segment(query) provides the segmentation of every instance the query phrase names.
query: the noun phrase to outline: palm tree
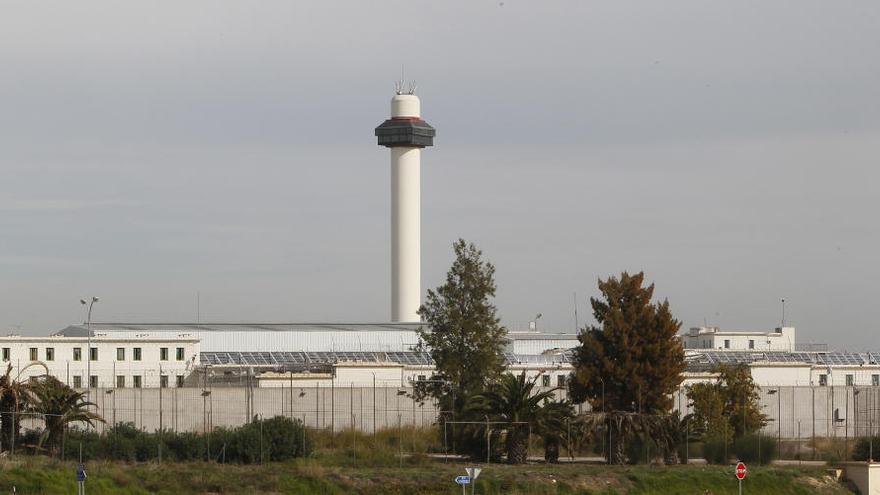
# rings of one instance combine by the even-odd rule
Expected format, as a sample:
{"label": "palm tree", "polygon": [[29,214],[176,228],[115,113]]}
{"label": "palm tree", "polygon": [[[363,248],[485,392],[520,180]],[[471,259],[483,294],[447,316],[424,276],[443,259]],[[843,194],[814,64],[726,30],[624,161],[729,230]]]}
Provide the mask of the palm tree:
{"label": "palm tree", "polygon": [[592,412],[585,414],[578,418],[581,425],[581,430],[590,432],[595,438],[604,435],[608,443],[608,458],[610,464],[625,464],[627,460],[625,443],[642,433],[650,438],[655,438],[661,433],[661,417],[652,415],[621,411],[611,411],[607,412]]}
{"label": "palm tree", "polygon": [[[559,459],[559,452],[562,441],[563,433],[566,432],[570,419],[574,416],[574,411],[571,403],[567,400],[560,400],[558,401],[545,401],[544,403],[536,425],[536,432],[543,437],[545,454],[544,455],[545,461],[549,463],[557,463]],[[568,450],[571,451],[571,445],[567,445]]]}
{"label": "palm tree", "polygon": [[53,376],[45,376],[36,381],[31,385],[32,401],[31,409],[44,415],[45,428],[39,439],[38,447],[45,447],[51,452],[55,452],[60,445],[63,434],[68,425],[72,423],[80,423],[94,426],[96,422],[104,422],[103,418],[88,409],[96,404],[85,400],[85,392],[77,392]]}
{"label": "palm tree", "polygon": [[681,416],[679,410],[659,418],[659,429],[657,439],[660,446],[664,453],[664,463],[669,465],[682,463],[679,453],[679,448],[686,443],[699,438],[700,432],[699,426],[693,423],[692,415]]}
{"label": "palm tree", "polygon": [[541,432],[543,427],[549,432],[551,427],[565,421],[552,418],[549,415],[557,415],[565,411],[564,407],[554,406],[545,411],[544,403],[552,404],[553,394],[556,388],[540,392],[534,394],[535,384],[540,375],[528,380],[524,374],[514,375],[509,373],[502,376],[500,380],[488,391],[473,397],[469,408],[472,413],[481,414],[495,421],[507,423],[506,448],[508,462],[514,464],[525,463],[527,456],[530,427],[534,427],[536,432]]}
{"label": "palm tree", "polygon": [[2,422],[2,429],[0,429],[0,442],[4,448],[11,449],[19,435],[21,421],[17,414],[26,409],[32,402],[32,383],[20,379],[23,373],[31,367],[42,367],[47,374],[49,372],[43,362],[34,362],[25,366],[14,375],[12,364],[8,365],[6,372],[0,378],[0,422]]}

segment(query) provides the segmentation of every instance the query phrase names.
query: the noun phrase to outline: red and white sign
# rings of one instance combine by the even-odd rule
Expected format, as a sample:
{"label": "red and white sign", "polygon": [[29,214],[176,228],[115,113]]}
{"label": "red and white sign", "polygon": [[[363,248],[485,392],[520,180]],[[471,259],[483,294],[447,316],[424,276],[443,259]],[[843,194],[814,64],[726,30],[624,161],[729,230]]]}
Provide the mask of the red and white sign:
{"label": "red and white sign", "polygon": [[737,463],[735,473],[737,478],[740,480],[744,479],[747,473],[747,467],[743,462],[739,462]]}

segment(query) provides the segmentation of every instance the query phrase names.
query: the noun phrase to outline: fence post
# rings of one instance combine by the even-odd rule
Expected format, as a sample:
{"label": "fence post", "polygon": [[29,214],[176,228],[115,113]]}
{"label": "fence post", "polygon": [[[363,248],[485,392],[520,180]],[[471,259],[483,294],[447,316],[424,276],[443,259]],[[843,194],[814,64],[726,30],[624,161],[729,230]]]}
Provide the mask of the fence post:
{"label": "fence post", "polygon": [[812,418],[811,416],[812,428],[812,443],[813,447],[812,452],[812,460],[815,460],[816,452],[816,429],[815,406],[815,389],[811,384],[811,400],[812,406],[811,410]]}

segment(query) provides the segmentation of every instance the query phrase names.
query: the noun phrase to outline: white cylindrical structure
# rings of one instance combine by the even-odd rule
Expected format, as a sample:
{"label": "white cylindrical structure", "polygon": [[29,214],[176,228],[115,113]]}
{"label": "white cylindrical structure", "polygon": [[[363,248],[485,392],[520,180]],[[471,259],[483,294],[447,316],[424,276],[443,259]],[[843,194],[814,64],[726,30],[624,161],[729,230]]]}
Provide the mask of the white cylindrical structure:
{"label": "white cylindrical structure", "polygon": [[396,322],[420,322],[418,311],[421,304],[420,257],[420,157],[422,148],[433,145],[435,130],[420,118],[420,99],[413,94],[395,94],[391,101],[391,117],[374,130],[380,146],[390,147],[391,162],[391,321]]}
{"label": "white cylindrical structure", "polygon": [[420,321],[417,311],[420,306],[421,289],[420,284],[420,159],[421,149],[417,147],[392,147],[391,152],[391,253],[392,272],[391,276],[392,322],[415,322]]}

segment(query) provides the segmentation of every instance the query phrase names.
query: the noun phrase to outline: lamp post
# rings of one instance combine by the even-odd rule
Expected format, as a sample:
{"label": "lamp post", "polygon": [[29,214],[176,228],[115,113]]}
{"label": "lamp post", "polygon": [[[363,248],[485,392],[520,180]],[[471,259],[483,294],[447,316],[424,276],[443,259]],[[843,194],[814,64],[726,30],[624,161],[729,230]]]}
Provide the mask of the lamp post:
{"label": "lamp post", "polygon": [[92,356],[91,349],[91,328],[90,328],[93,305],[99,301],[98,297],[93,296],[88,302],[84,299],[79,299],[82,306],[88,306],[87,317],[86,321],[87,327],[87,378],[87,398],[90,402],[92,384],[90,366]]}

